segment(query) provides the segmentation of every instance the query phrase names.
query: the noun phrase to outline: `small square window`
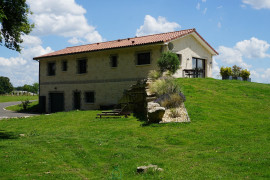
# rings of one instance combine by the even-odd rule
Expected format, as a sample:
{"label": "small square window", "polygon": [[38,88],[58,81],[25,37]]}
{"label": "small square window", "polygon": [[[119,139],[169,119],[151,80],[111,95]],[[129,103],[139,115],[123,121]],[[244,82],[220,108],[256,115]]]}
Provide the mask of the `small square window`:
{"label": "small square window", "polygon": [[50,62],[47,64],[48,72],[48,76],[54,76],[55,74],[56,69],[56,65],[55,62]]}
{"label": "small square window", "polygon": [[138,53],[137,56],[137,65],[143,65],[150,64],[150,52],[145,52],[147,53]]}
{"label": "small square window", "polygon": [[87,92],[85,92],[85,102],[88,103],[94,103],[95,99],[95,93],[91,91]]}
{"label": "small square window", "polygon": [[67,61],[62,61],[62,71],[67,71]]}
{"label": "small square window", "polygon": [[82,74],[87,72],[87,60],[86,59],[82,59],[77,61],[78,74]]}
{"label": "small square window", "polygon": [[110,58],[110,63],[111,67],[117,67],[118,65],[118,59],[116,55],[112,55]]}

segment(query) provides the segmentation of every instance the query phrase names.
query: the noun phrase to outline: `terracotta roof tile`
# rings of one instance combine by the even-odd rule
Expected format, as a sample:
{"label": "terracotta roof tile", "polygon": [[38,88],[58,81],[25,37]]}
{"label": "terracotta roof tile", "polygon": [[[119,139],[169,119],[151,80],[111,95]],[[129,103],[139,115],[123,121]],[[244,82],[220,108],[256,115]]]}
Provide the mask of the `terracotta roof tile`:
{"label": "terracotta roof tile", "polygon": [[72,47],[68,47],[64,49],[50,53],[38,57],[34,57],[35,60],[44,58],[49,57],[64,55],[73,54],[78,53],[95,51],[109,49],[125,47],[142,45],[154,43],[164,43],[181,37],[189,34],[193,32],[196,32],[209,47],[216,52],[196,31],[195,29],[186,29],[188,30],[184,30],[166,33],[157,34],[145,36],[131,38],[115,40],[113,41],[103,42]]}

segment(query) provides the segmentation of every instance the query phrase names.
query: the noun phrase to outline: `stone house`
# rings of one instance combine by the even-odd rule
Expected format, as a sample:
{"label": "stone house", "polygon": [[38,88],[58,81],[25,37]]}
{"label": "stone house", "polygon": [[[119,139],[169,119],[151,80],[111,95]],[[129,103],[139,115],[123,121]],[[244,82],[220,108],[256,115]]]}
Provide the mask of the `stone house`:
{"label": "stone house", "polygon": [[75,109],[80,109],[84,110],[91,109],[98,109],[103,105],[117,104],[122,95],[124,90],[127,89],[138,80],[146,78],[150,70],[158,70],[157,61],[162,52],[170,50],[178,55],[180,63],[180,69],[175,73],[175,77],[212,77],[212,57],[218,54],[197,32],[195,29],[188,29],[179,31],[117,40],[71,47],[33,58],[39,62],[40,104],[43,110],[47,112],[67,111]]}

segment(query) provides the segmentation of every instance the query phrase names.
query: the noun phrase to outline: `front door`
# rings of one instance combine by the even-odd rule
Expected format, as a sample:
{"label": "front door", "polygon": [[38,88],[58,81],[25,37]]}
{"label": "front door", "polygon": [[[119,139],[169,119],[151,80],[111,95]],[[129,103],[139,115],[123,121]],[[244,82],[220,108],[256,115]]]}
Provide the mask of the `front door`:
{"label": "front door", "polygon": [[203,59],[196,58],[192,58],[192,69],[195,70],[194,77],[205,77],[205,60]]}
{"label": "front door", "polygon": [[74,104],[74,109],[77,109],[75,110],[79,109],[78,110],[81,109],[81,93],[77,91],[76,90],[73,94]]}
{"label": "front door", "polygon": [[50,110],[51,113],[57,112],[64,111],[64,93],[49,93]]}

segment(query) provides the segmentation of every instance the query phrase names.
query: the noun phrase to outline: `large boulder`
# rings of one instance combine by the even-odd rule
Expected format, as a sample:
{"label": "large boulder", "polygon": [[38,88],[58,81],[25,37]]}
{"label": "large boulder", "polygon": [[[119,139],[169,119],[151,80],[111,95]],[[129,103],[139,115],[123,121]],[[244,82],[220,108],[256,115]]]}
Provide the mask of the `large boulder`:
{"label": "large boulder", "polygon": [[160,123],[158,122],[162,121],[162,119],[164,115],[165,111],[165,108],[160,106],[158,103],[150,102],[149,102],[147,107],[148,111],[147,112],[148,118],[148,122],[151,123]]}

